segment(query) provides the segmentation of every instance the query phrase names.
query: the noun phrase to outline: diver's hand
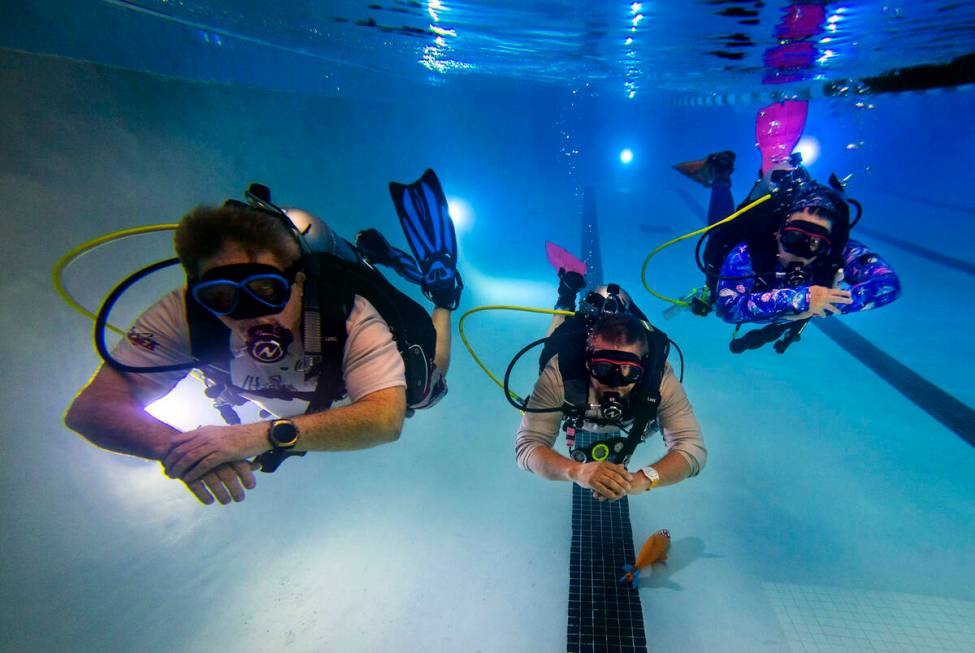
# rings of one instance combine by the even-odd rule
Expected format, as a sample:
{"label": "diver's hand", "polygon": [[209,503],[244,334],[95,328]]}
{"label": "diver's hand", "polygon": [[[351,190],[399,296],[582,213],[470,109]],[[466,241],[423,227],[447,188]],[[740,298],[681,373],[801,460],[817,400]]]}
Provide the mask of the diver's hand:
{"label": "diver's hand", "polygon": [[593,490],[596,498],[602,498],[612,500],[616,500],[626,495],[630,489],[633,481],[632,476],[623,466],[605,461],[582,463],[573,473],[572,480],[582,487]]}
{"label": "diver's hand", "polygon": [[251,490],[256,486],[256,480],[252,471],[260,466],[245,460],[222,464],[197,480],[190,482],[182,481],[203,505],[210,505],[214,502],[214,498],[222,505],[226,505],[232,501],[237,502],[243,501],[245,497],[244,489]]}
{"label": "diver's hand", "polygon": [[224,463],[243,460],[260,454],[269,448],[266,435],[267,429],[266,423],[259,423],[230,426],[203,426],[191,431],[179,434],[173,438],[170,450],[162,462],[166,472],[171,478],[180,478],[188,484],[200,479]]}
{"label": "diver's hand", "polygon": [[826,317],[827,314],[838,313],[841,305],[847,305],[853,302],[850,292],[836,288],[829,288],[822,286],[814,285],[809,287],[809,307],[807,311],[811,316]]}

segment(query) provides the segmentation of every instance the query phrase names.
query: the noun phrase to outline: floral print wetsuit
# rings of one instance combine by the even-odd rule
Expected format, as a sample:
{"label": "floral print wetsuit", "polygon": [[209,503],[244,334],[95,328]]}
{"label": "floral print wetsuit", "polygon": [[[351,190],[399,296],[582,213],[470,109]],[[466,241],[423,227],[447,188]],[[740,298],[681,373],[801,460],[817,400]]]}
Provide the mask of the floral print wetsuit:
{"label": "floral print wetsuit", "polygon": [[[777,287],[760,292],[751,292],[756,280],[719,281],[717,288],[717,314],[724,320],[731,323],[753,322],[762,323],[786,322],[787,318],[806,311],[809,306],[809,286],[785,287],[783,277],[785,269],[776,261]],[[894,301],[901,293],[899,278],[886,261],[859,242],[850,239],[844,252],[843,278],[841,286],[851,292],[853,304],[839,306],[840,312],[844,314],[880,307]],[[740,242],[726,257],[720,273],[722,277],[740,277],[754,274],[748,245]]]}

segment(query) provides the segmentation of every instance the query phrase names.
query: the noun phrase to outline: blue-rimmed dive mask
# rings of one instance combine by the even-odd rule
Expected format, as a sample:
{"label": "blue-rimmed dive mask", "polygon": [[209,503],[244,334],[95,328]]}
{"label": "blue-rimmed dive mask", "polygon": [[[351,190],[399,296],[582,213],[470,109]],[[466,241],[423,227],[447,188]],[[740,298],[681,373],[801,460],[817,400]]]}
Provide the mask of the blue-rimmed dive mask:
{"label": "blue-rimmed dive mask", "polygon": [[216,267],[209,270],[197,281],[190,284],[190,291],[194,299],[215,316],[239,320],[277,314],[285,308],[291,296],[291,290],[298,268],[282,271],[271,265],[255,263],[244,263]]}

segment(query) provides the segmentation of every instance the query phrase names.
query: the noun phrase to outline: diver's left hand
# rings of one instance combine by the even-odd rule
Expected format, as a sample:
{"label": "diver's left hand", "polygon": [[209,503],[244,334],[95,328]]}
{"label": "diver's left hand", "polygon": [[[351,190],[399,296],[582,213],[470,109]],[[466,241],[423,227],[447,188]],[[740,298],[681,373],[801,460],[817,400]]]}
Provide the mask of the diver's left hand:
{"label": "diver's left hand", "polygon": [[179,434],[173,438],[171,449],[162,462],[166,472],[171,478],[179,478],[188,483],[198,480],[223,463],[242,460],[258,455],[269,448],[266,423],[254,423],[230,426],[203,426],[191,431]]}
{"label": "diver's left hand", "polygon": [[617,501],[622,498],[632,493],[628,492],[618,497],[613,497],[602,494],[593,489],[592,494],[592,498],[598,501],[604,501],[613,502]]}
{"label": "diver's left hand", "polygon": [[[645,493],[649,483],[648,479],[644,481],[647,478],[642,474],[638,475],[634,474],[634,482],[624,496],[635,496]],[[593,489],[592,496],[596,501],[615,501],[623,497],[622,496],[615,498],[604,495],[594,490]]]}

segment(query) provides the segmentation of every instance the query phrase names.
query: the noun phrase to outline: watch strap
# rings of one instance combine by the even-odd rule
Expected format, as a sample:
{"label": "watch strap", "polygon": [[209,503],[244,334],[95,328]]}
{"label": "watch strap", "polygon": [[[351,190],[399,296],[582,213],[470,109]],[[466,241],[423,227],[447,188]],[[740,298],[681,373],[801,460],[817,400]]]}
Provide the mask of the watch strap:
{"label": "watch strap", "polygon": [[659,474],[651,465],[646,467],[639,470],[647,477],[650,482],[648,486],[645,491],[648,492],[653,489],[658,485],[660,480]]}

